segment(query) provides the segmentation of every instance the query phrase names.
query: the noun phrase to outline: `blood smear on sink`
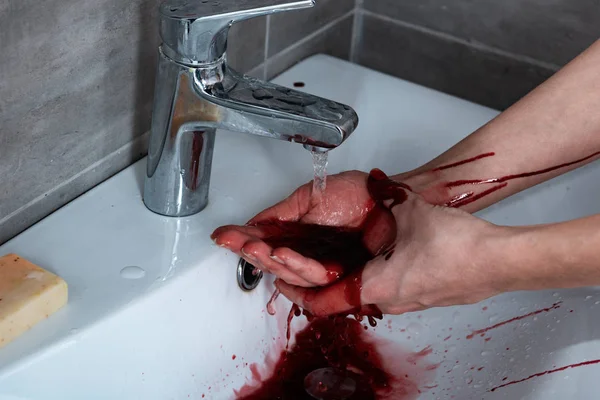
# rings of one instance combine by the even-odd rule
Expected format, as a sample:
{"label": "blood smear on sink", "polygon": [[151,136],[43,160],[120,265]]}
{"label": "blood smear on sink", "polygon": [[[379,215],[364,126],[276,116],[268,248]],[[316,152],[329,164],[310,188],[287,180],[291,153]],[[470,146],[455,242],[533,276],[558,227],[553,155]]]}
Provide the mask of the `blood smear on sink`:
{"label": "blood smear on sink", "polygon": [[436,364],[428,363],[426,358],[433,351],[428,347],[418,352],[407,352],[395,343],[378,338],[366,331],[361,323],[351,317],[335,316],[336,317],[310,318],[309,324],[296,335],[295,342],[289,351],[280,351],[277,361],[267,358],[264,365],[251,364],[250,368],[252,372],[252,381],[234,393],[238,400],[271,400],[275,399],[298,400],[312,400],[304,388],[304,378],[311,372],[318,368],[332,367],[344,370],[357,384],[356,392],[347,400],[410,400],[417,399],[423,391],[432,390],[433,386],[428,387],[435,375]]}

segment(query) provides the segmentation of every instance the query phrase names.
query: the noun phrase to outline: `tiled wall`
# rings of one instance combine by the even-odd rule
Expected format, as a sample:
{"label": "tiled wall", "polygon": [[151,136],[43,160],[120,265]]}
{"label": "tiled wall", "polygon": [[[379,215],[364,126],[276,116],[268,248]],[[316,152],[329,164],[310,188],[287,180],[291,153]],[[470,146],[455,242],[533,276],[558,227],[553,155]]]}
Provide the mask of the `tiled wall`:
{"label": "tiled wall", "polygon": [[552,74],[600,37],[600,0],[359,0],[358,24],[361,35],[355,52],[356,62],[493,108],[505,109]]}
{"label": "tiled wall", "polygon": [[[0,244],[6,240],[130,164],[145,154],[152,102],[157,45],[157,7],[161,0],[2,0],[0,4],[0,42],[3,46],[0,61]],[[228,55],[231,62],[238,70],[263,78],[273,77],[298,61],[314,53],[327,53],[347,60],[350,55],[355,0],[319,0],[313,9],[246,21],[231,29]]]}

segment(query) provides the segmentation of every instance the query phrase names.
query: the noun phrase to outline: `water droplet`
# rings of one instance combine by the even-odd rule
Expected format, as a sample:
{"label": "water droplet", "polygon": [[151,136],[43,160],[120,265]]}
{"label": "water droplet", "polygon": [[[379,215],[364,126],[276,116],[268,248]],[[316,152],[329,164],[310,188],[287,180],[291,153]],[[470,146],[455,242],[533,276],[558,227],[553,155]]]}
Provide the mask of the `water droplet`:
{"label": "water droplet", "polygon": [[460,315],[461,314],[457,311],[455,311],[452,315],[453,318],[455,322],[457,321]]}
{"label": "water droplet", "polygon": [[585,301],[589,300],[594,296],[592,296],[589,295],[585,297]]}
{"label": "water droplet", "polygon": [[511,357],[509,360],[509,362],[514,362],[515,360],[516,359]]}
{"label": "water droplet", "polygon": [[597,301],[593,304],[597,305],[600,304],[600,301]]}
{"label": "water droplet", "polygon": [[555,292],[554,294],[553,292],[553,297],[558,297],[561,295],[557,292]]}
{"label": "water droplet", "polygon": [[485,351],[485,350],[481,352],[481,356],[487,356],[491,354],[491,352],[489,351]]}
{"label": "water droplet", "polygon": [[137,266],[125,266],[120,272],[121,277],[127,279],[139,279],[144,277],[146,273],[147,272],[143,269]]}
{"label": "water droplet", "polygon": [[518,310],[520,310],[520,312],[523,312],[527,311],[528,308],[526,307],[522,307]]}
{"label": "water droplet", "polygon": [[447,350],[450,352],[452,352],[456,350],[456,346],[455,345],[451,345],[447,347]]}

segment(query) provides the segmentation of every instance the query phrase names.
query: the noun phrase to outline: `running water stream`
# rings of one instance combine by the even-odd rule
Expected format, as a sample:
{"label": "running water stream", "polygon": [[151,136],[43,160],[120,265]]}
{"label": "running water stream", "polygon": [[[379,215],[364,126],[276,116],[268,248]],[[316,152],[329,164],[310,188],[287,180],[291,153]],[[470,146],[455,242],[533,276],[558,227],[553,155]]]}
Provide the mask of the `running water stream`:
{"label": "running water stream", "polygon": [[326,188],[326,168],[328,164],[328,152],[316,152],[312,152],[314,174],[313,183],[313,196],[319,201]]}
{"label": "running water stream", "polygon": [[[322,196],[326,188],[326,181],[327,175],[326,170],[328,163],[328,152],[318,152],[312,151],[313,166],[314,174],[313,178],[312,199],[313,203],[317,203],[321,201]],[[271,315],[275,315],[276,311],[274,304],[280,293],[278,289],[275,289],[270,299],[267,304],[267,312]]]}

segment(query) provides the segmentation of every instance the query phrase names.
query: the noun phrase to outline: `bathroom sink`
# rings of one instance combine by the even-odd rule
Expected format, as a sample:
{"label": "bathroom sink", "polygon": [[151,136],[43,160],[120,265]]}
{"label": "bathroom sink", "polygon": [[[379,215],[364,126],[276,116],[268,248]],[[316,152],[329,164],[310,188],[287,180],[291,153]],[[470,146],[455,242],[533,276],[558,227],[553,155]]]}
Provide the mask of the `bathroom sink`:
{"label": "bathroom sink", "polygon": [[[199,214],[184,218],[169,218],[150,213],[140,199],[146,160],[141,160],[0,247],[0,254],[14,252],[62,276],[70,286],[70,302],[66,307],[0,351],[0,399],[230,399],[259,372],[264,375],[285,344],[285,326],[290,304],[282,297],[276,302],[277,314],[270,317],[264,309],[274,286],[267,276],[254,291],[242,292],[236,282],[237,257],[213,244],[208,235],[222,224],[241,223],[312,178],[311,155],[300,145],[226,132],[217,132],[209,206]],[[435,309],[383,319],[370,334],[395,345],[380,351],[404,361],[411,374],[423,372],[420,399],[597,399],[595,378],[600,371],[600,307],[600,290],[592,288],[574,290],[523,292],[501,295],[475,305]],[[431,159],[497,115],[496,111],[323,55],[308,58],[273,81],[291,87],[296,81],[306,84],[302,90],[351,105],[361,117],[358,129],[341,147],[331,152],[328,172],[377,167],[392,174],[411,169]],[[559,221],[600,212],[600,164],[593,164],[521,193],[478,214],[494,223],[517,225]],[[296,332],[303,320],[298,317],[293,327]]]}

